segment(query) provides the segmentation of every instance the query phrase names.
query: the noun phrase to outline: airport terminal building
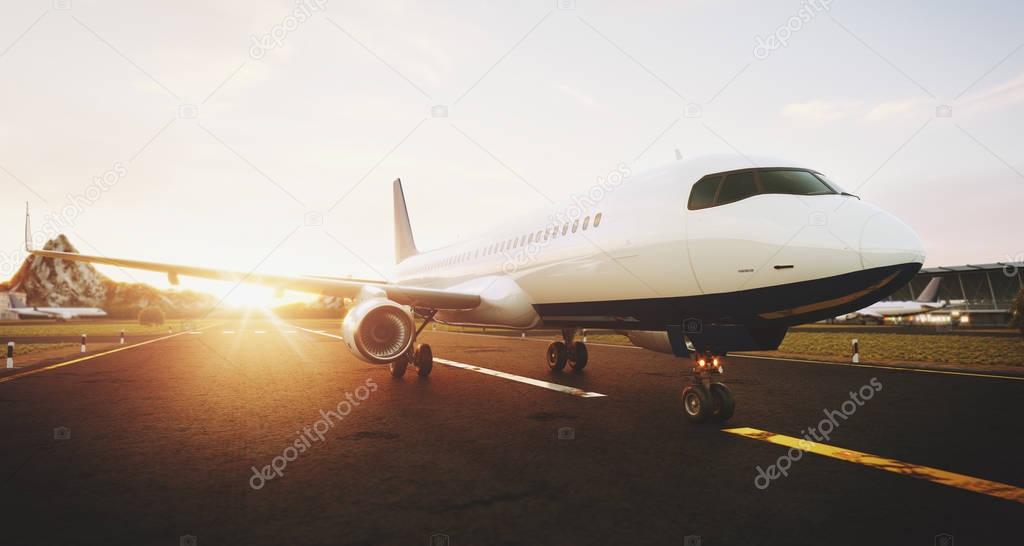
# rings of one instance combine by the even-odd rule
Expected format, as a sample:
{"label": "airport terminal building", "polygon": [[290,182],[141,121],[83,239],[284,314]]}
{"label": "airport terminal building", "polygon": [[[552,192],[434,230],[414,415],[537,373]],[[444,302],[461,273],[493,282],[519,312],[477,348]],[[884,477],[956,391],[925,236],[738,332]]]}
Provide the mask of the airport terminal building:
{"label": "airport terminal building", "polygon": [[905,319],[904,322],[941,323],[958,323],[962,325],[985,326],[1005,326],[1010,318],[1010,306],[1017,294],[1024,286],[1024,262],[997,263],[923,268],[909,284],[890,296],[888,300],[914,300],[933,277],[942,278],[939,290],[939,299],[951,302],[948,307],[928,314]]}

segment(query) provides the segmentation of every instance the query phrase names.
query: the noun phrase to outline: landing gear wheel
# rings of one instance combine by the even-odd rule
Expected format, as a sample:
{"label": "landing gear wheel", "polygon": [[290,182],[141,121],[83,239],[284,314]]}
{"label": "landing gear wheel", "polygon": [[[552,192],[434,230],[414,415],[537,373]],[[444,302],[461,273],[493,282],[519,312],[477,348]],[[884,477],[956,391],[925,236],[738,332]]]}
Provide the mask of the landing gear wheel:
{"label": "landing gear wheel", "polygon": [[586,366],[588,361],[588,351],[586,345],[581,342],[576,342],[572,344],[573,349],[568,357],[571,363],[572,370],[575,372],[582,372]]}
{"label": "landing gear wheel", "polygon": [[698,423],[702,422],[707,419],[712,412],[712,403],[711,398],[707,390],[701,385],[688,385],[682,392],[682,399],[684,411],[687,417],[691,422]]}
{"label": "landing gear wheel", "polygon": [[565,367],[567,360],[567,351],[566,344],[560,341],[557,341],[550,344],[547,350],[547,362],[549,369],[553,372],[561,372]]}
{"label": "landing gear wheel", "polygon": [[716,422],[724,422],[731,418],[735,409],[735,402],[732,394],[729,388],[723,383],[716,382],[710,385],[710,392],[714,407],[711,417]]}
{"label": "landing gear wheel", "polygon": [[406,371],[408,364],[408,360],[404,355],[398,359],[389,363],[389,369],[390,373],[393,378],[402,378]]}
{"label": "landing gear wheel", "polygon": [[413,358],[413,362],[417,369],[419,377],[428,377],[432,371],[433,363],[432,349],[429,344],[421,344],[417,349]]}

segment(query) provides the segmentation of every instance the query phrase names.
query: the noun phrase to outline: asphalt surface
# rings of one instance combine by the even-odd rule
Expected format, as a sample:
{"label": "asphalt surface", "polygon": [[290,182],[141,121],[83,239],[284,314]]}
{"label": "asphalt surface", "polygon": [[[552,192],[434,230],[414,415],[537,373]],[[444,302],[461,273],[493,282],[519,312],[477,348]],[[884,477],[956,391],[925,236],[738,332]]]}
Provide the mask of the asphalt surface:
{"label": "asphalt surface", "polygon": [[[934,544],[936,534],[949,533],[958,545],[1019,544],[1024,503],[918,478],[915,466],[891,472],[807,452],[764,490],[754,485],[758,467],[769,468],[788,452],[785,447],[724,432],[722,428],[746,427],[798,437],[874,379],[881,388],[832,432],[826,444],[1024,488],[1019,402],[1024,396],[1024,381],[728,357],[723,378],[737,397],[737,413],[726,426],[689,424],[683,419],[678,396],[689,372],[683,360],[642,350],[590,344],[590,364],[583,374],[550,375],[544,364],[545,342],[425,331],[436,357],[606,395],[583,397],[476,371],[437,364],[429,379],[419,379],[412,369],[401,381],[351,356],[340,340],[280,324],[229,324],[0,382],[0,508],[3,544],[193,544],[512,545],[695,545],[744,544]],[[261,480],[253,472],[276,461],[283,475]],[[321,412],[337,411],[341,405],[347,414],[324,425]],[[300,439],[318,426],[328,426],[322,440]],[[326,322],[310,328],[337,334],[337,323]]]}

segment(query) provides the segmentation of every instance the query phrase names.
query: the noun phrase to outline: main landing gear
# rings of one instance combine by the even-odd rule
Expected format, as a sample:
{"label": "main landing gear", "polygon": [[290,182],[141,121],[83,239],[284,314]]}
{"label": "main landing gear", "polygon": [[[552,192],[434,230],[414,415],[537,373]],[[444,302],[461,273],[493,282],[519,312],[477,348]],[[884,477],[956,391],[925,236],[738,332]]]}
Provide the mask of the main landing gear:
{"label": "main landing gear", "polygon": [[410,350],[396,360],[389,363],[389,370],[392,377],[397,378],[403,377],[409,365],[412,364],[417,370],[417,375],[423,379],[429,376],[433,367],[433,359],[432,350],[429,344],[419,344],[415,341],[424,328],[432,321],[436,311],[432,311],[424,315],[424,321],[415,332]]}
{"label": "main landing gear", "polygon": [[694,364],[692,382],[683,389],[681,397],[685,414],[691,422],[698,423],[710,420],[716,422],[723,422],[727,420],[733,415],[735,408],[735,402],[731,392],[725,384],[720,382],[712,382],[711,373],[723,374],[720,357],[708,353],[694,354]]}
{"label": "main landing gear", "polygon": [[576,328],[566,328],[561,330],[564,341],[557,341],[550,344],[547,350],[547,363],[550,370],[557,373],[562,372],[568,363],[574,372],[582,372],[588,362],[588,351],[585,343],[575,340]]}

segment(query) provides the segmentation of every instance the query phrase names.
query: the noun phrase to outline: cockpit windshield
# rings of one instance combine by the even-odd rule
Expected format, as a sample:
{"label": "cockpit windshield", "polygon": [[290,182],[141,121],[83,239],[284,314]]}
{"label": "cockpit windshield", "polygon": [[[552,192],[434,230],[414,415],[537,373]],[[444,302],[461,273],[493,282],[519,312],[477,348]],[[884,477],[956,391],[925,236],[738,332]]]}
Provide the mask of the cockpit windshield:
{"label": "cockpit windshield", "polygon": [[812,171],[788,168],[769,168],[765,169],[753,169],[708,175],[694,184],[689,198],[688,209],[694,210],[727,204],[761,194],[824,195],[843,193],[841,188],[827,180],[824,176]]}

